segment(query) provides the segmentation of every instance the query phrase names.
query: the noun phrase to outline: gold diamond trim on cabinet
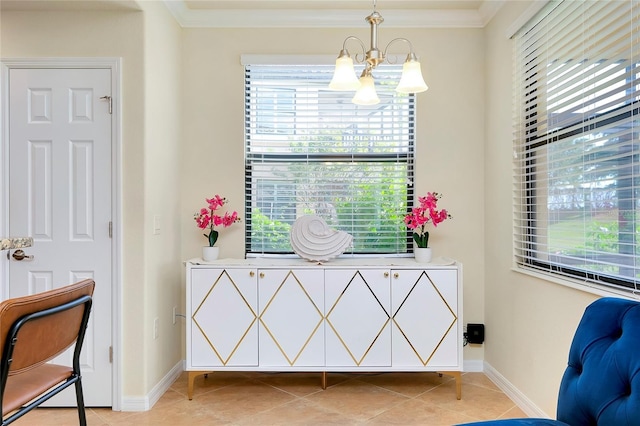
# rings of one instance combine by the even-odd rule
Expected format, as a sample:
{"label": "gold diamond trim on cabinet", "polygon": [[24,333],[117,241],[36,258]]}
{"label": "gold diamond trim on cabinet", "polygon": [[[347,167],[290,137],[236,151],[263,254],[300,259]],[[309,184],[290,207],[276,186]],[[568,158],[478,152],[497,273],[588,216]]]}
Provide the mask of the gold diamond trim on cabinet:
{"label": "gold diamond trim on cabinet", "polygon": [[[384,307],[361,273],[357,271],[345,287],[328,312],[326,316],[327,322],[356,365],[360,366],[390,321],[390,315]],[[354,281],[357,276],[359,276],[377,304],[385,314],[386,319],[367,348],[359,359],[356,356],[351,350],[337,329],[331,321],[330,317],[347,291],[354,282]]]}
{"label": "gold diamond trim on cabinet", "polygon": [[[435,283],[431,279],[424,270],[419,276],[394,314],[392,319],[403,336],[412,349],[415,354],[423,365],[426,366],[434,355],[438,350],[447,335],[456,323],[458,318],[455,312],[447,302]],[[443,303],[452,315],[452,320],[451,322],[430,354],[426,357],[421,356],[421,355],[396,319],[397,314],[401,311],[405,303],[410,298],[411,294],[421,282],[424,282],[423,277],[425,277],[431,285]]]}
{"label": "gold diamond trim on cabinet", "polygon": [[[236,284],[226,270],[224,270],[218,277],[192,315],[193,322],[194,322],[222,364],[226,366],[257,320],[257,315]],[[203,328],[199,323],[196,316],[212,293],[221,282],[221,279],[226,276],[227,280],[223,281],[230,283],[235,290],[250,313],[253,317],[249,324],[242,334],[229,354],[226,358],[222,355]]]}
{"label": "gold diamond trim on cabinet", "polygon": [[[324,318],[321,311],[317,306],[311,297],[295,274],[291,269],[286,275],[276,290],[263,309],[258,319],[265,329],[279,350],[292,367],[304,351],[322,323]],[[292,277],[294,281],[303,293],[315,310],[318,315],[318,321],[315,325],[298,352],[291,358],[283,347],[279,342],[274,332],[270,329],[265,320],[264,317],[281,290],[288,281],[289,277]],[[291,336],[285,336],[289,338]]]}

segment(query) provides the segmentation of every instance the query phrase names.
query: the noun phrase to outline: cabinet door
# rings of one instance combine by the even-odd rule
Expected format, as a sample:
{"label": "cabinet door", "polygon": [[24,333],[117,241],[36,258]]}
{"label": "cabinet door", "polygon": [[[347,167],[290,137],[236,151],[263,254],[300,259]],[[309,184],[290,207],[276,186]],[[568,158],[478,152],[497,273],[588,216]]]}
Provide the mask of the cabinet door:
{"label": "cabinet door", "polygon": [[255,269],[212,269],[191,269],[190,292],[187,303],[190,316],[187,332],[189,337],[187,358],[188,368],[201,368],[223,366],[258,366],[257,278]]}
{"label": "cabinet door", "polygon": [[324,366],[324,330],[323,317],[324,295],[324,269],[265,269],[259,271],[259,335],[260,367]]}
{"label": "cabinet door", "polygon": [[412,366],[422,366],[431,369],[461,369],[459,357],[460,344],[459,337],[457,273],[456,269],[446,270],[392,270],[393,354],[393,367]]}
{"label": "cabinet door", "polygon": [[350,270],[328,269],[325,272],[326,361],[328,366],[391,366],[390,289],[389,269],[363,270]]}

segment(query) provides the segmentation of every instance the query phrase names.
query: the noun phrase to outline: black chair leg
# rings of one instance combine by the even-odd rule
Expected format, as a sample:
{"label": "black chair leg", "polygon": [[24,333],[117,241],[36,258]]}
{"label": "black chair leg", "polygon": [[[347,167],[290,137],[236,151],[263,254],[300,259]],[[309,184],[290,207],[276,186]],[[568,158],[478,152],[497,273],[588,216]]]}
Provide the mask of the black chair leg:
{"label": "black chair leg", "polygon": [[77,404],[79,420],[79,426],[87,426],[83,394],[81,379],[80,376],[75,383],[75,387]]}

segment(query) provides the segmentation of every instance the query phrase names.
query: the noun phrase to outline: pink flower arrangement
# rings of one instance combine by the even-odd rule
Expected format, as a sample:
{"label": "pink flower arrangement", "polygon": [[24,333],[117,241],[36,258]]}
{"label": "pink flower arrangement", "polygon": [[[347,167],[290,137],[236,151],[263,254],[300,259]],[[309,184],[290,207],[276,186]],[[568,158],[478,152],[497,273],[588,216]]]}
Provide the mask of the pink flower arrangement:
{"label": "pink flower arrangement", "polygon": [[218,231],[213,228],[216,226],[228,227],[241,220],[235,210],[231,213],[225,211],[224,215],[215,214],[215,212],[224,206],[227,202],[226,198],[221,197],[216,194],[212,199],[205,199],[208,205],[194,214],[194,219],[200,229],[209,229],[209,234],[202,234],[208,238],[209,246],[213,247],[217,240],[219,235]]}
{"label": "pink flower arrangement", "polygon": [[414,230],[413,234],[413,238],[419,248],[428,248],[429,232],[425,230],[425,226],[430,222],[435,227],[444,220],[452,218],[446,209],[438,210],[437,203],[442,195],[435,192],[429,192],[426,197],[418,197],[419,206],[413,208],[410,213],[405,216],[404,222],[410,230]]}

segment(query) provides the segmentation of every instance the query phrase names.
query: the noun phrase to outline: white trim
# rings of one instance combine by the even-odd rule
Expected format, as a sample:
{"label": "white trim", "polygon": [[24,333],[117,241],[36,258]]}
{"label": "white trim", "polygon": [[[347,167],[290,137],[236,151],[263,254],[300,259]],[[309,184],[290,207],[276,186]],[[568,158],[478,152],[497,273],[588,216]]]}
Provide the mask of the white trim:
{"label": "white trim", "polygon": [[32,69],[41,68],[49,68],[53,69],[62,68],[83,68],[92,69],[101,68],[118,69],[118,65],[121,61],[120,58],[111,58],[89,57],[85,58],[43,57],[37,58],[1,58],[0,60],[5,67],[12,68]]}
{"label": "white trim", "polygon": [[[4,216],[0,221],[0,234],[4,235],[8,227],[8,189],[6,185],[8,181],[8,132],[9,115],[8,106],[8,74],[10,69],[60,68],[111,69],[112,101],[113,109],[112,120],[112,215],[113,225],[112,264],[111,268],[112,276],[112,337],[113,353],[112,376],[112,407],[113,411],[119,411],[122,403],[122,332],[121,324],[122,312],[122,283],[123,279],[122,260],[122,196],[121,119],[122,102],[121,95],[122,63],[121,58],[110,57],[98,58],[64,58],[0,58],[2,69],[2,134],[1,151],[4,159],[0,165],[0,189],[2,196],[0,203],[0,215]],[[0,262],[0,276],[4,277],[4,283],[8,282],[8,268],[5,268],[4,262]],[[4,293],[6,289],[0,289],[0,295]]]}
{"label": "white trim", "polygon": [[484,1],[481,5],[479,9],[480,14],[484,23],[483,27],[484,26],[489,23],[492,19],[498,12],[506,2],[506,0],[502,0],[498,1]]}
{"label": "white trim", "polygon": [[[7,233],[9,228],[9,191],[7,190],[9,179],[9,110],[9,100],[8,96],[9,90],[9,68],[2,62],[0,80],[1,88],[0,86],[1,99],[0,110],[2,113],[0,124],[0,128],[2,132],[0,143],[0,153],[2,157],[0,164],[0,235],[2,238],[9,237]],[[0,300],[4,300],[8,294],[9,278],[9,274],[8,261],[5,261],[3,257],[0,257],[0,276],[2,284],[0,287]]]}
{"label": "white trim", "polygon": [[[181,27],[192,28],[354,28],[367,26],[363,19],[372,11],[368,9],[269,9],[252,10],[246,9],[189,9],[183,0],[164,0],[165,5]],[[487,24],[504,2],[489,2],[485,1],[480,9],[445,10],[431,9],[379,9],[385,20],[383,24],[385,28],[482,28]]]}
{"label": "white trim", "polygon": [[507,38],[511,38],[531,19],[541,10],[545,7],[550,0],[535,0],[512,24],[508,27],[505,34]]}
{"label": "white trim", "polygon": [[113,373],[112,410],[120,411],[123,398],[122,394],[124,354],[122,340],[124,335],[123,328],[123,291],[122,284],[124,280],[123,271],[123,205],[122,201],[123,193],[122,125],[122,92],[121,88],[122,76],[122,58],[116,58],[116,67],[112,69],[112,102],[114,122],[113,134],[115,138],[112,148],[112,157],[115,163],[112,167],[112,191],[114,195],[112,200],[113,222],[113,231],[112,235],[114,240],[112,256],[114,265],[112,271],[115,282],[113,289],[112,299],[114,305],[112,310],[113,362]]}
{"label": "white trim", "polygon": [[335,55],[299,55],[293,54],[289,55],[283,54],[242,54],[240,57],[240,61],[242,65],[335,65],[335,61],[337,57],[340,48],[338,45]]}
{"label": "white trim", "polygon": [[530,417],[543,418],[549,418],[551,417],[535,404],[524,394],[511,383],[507,379],[488,363],[484,362],[484,374],[523,411]]}
{"label": "white trim", "polygon": [[618,297],[636,301],[640,300],[640,293],[634,293],[633,290],[626,291],[593,282],[571,278],[571,277],[560,275],[553,272],[548,272],[523,265],[514,264],[511,269],[512,271],[571,288],[601,297]]}
{"label": "white trim", "polygon": [[180,360],[172,368],[153,388],[148,394],[142,397],[125,397],[123,402],[121,411],[147,411],[151,409],[176,380],[184,370],[184,360]]}

